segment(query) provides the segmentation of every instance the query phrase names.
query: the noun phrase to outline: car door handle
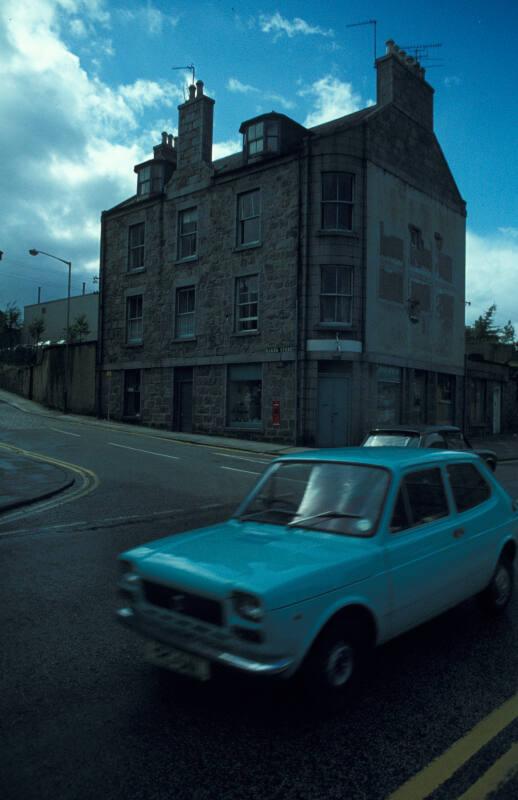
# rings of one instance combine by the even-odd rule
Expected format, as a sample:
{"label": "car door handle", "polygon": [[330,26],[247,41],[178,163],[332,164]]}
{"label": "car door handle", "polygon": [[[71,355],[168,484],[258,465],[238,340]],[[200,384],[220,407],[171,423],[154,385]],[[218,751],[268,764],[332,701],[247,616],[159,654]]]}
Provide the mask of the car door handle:
{"label": "car door handle", "polygon": [[458,528],[453,531],[453,538],[455,538],[457,539],[463,536],[465,531],[464,530],[463,528]]}

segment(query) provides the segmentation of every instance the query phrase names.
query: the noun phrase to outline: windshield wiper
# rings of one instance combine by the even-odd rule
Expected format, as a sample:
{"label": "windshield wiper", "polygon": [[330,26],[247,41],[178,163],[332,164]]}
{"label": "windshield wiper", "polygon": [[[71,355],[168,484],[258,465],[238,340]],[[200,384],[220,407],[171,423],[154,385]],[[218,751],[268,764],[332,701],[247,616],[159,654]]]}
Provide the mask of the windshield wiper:
{"label": "windshield wiper", "polygon": [[322,518],[355,518],[359,519],[363,518],[363,515],[337,511],[331,510],[327,510],[329,511],[322,512],[289,522],[286,526],[297,526],[305,522]]}
{"label": "windshield wiper", "polygon": [[270,514],[277,514],[275,513],[287,514],[293,518],[295,511],[282,508],[273,508],[271,509],[267,509],[259,510],[242,515],[236,518],[240,521],[251,519],[259,515]]}

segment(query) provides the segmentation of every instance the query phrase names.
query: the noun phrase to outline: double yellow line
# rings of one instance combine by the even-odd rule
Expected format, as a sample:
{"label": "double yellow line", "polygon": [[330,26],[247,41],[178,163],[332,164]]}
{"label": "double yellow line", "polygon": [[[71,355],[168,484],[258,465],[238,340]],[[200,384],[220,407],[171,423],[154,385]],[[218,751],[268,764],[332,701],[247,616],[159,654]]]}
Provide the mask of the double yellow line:
{"label": "double yellow line", "polygon": [[0,448],[28,458],[45,462],[60,467],[77,475],[79,479],[77,487],[73,487],[63,496],[54,497],[41,501],[36,501],[19,510],[8,513],[2,517],[0,524],[32,513],[44,511],[50,508],[77,500],[93,491],[98,487],[100,482],[96,473],[89,469],[42,454],[27,450],[0,442]]}
{"label": "double yellow line", "polygon": [[[386,800],[424,800],[454,775],[463,765],[501,732],[518,718],[518,693],[517,693],[473,727],[470,731],[420,772],[410,779],[389,796]],[[482,800],[518,771],[518,743],[513,743],[508,751],[490,767],[458,800]]]}

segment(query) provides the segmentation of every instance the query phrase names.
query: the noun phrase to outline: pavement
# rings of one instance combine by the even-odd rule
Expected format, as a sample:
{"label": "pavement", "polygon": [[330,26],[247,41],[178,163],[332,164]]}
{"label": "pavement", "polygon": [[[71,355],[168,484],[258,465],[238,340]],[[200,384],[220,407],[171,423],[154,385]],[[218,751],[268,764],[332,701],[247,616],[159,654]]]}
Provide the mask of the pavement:
{"label": "pavement", "polygon": [[[63,467],[30,455],[21,450],[0,443],[0,513],[48,498],[70,487],[75,481],[74,475]],[[309,447],[292,447],[283,443],[273,443],[216,436],[183,433],[139,426],[138,431],[168,440],[250,452],[272,456],[307,451]],[[94,425],[111,430],[125,430],[136,433],[135,426],[115,421],[101,420],[94,417],[62,413],[0,389],[0,403],[6,403],[25,413],[39,415],[51,419],[64,419],[81,424]],[[491,448],[496,452],[499,462],[518,459],[518,434],[508,433],[469,439],[474,448]]]}

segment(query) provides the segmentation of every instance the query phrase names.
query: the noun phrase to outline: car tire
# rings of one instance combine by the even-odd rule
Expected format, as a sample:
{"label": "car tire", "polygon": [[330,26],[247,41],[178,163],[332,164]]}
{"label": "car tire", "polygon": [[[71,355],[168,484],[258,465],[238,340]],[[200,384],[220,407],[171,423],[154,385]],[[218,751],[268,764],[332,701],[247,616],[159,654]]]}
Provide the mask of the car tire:
{"label": "car tire", "polygon": [[509,604],[513,593],[514,583],[514,571],[513,564],[509,559],[502,556],[498,562],[490,582],[479,596],[479,598],[485,610],[493,614],[498,614],[503,612]]}
{"label": "car tire", "polygon": [[352,620],[343,620],[332,623],[319,635],[306,659],[302,672],[303,681],[306,692],[314,696],[317,700],[332,701],[349,697],[352,689],[356,686],[361,672],[361,666],[364,661],[366,651],[358,625]]}

